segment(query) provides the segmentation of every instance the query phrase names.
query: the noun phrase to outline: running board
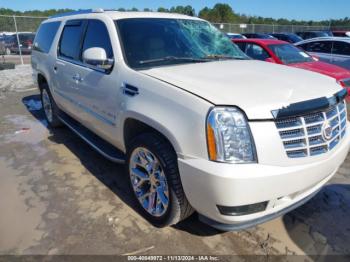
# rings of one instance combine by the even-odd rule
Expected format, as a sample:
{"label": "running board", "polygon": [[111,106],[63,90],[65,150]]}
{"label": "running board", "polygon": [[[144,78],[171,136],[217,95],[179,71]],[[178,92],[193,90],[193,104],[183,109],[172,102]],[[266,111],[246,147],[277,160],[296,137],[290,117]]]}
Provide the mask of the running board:
{"label": "running board", "polygon": [[125,163],[125,154],[112,145],[108,142],[101,138],[85,127],[77,121],[65,113],[61,111],[58,117],[62,122],[76,134],[86,142],[96,151],[109,160],[116,163]]}

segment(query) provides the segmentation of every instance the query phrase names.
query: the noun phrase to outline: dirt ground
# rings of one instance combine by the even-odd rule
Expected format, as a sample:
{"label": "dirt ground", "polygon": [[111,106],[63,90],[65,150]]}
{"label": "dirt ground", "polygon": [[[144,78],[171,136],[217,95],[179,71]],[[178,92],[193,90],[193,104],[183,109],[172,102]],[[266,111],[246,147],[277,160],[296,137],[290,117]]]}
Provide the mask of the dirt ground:
{"label": "dirt ground", "polygon": [[[16,63],[14,64],[18,65],[22,63],[21,62],[20,56],[15,54],[10,54],[12,55],[5,55],[4,57],[6,62]],[[31,56],[26,54],[23,54],[22,56],[24,65],[25,64],[30,64],[31,60]],[[2,62],[2,57],[0,57],[0,61]]]}
{"label": "dirt ground", "polygon": [[49,130],[44,119],[37,91],[28,86],[29,91],[22,90],[16,91],[9,89],[0,96],[0,254],[91,254],[98,255],[123,254],[140,255],[168,254],[177,255],[245,255],[250,254],[267,255],[306,254],[310,260],[322,260],[321,255],[330,254],[350,255],[350,154],[335,176],[316,197],[303,206],[282,217],[248,230],[237,232],[220,232],[199,222],[196,214],[177,226],[161,229],[152,226],[140,216],[128,191],[126,174],[123,165],[113,164],[99,155],[67,128]]}

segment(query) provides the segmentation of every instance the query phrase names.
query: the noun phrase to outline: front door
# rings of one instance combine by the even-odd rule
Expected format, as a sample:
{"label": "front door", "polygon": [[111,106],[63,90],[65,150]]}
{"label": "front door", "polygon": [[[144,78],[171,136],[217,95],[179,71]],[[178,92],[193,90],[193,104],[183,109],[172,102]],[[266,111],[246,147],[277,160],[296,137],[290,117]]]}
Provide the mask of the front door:
{"label": "front door", "polygon": [[82,45],[80,60],[81,65],[74,72],[78,74],[80,78],[79,80],[77,98],[80,102],[80,106],[85,112],[82,120],[83,124],[108,141],[113,142],[117,120],[117,115],[121,97],[121,80],[120,73],[114,64],[111,69],[105,69],[87,64],[83,60],[83,54],[86,49],[99,47],[104,49],[110,62],[114,61],[114,55],[109,33],[104,21],[96,19],[87,20],[85,36],[82,41]]}

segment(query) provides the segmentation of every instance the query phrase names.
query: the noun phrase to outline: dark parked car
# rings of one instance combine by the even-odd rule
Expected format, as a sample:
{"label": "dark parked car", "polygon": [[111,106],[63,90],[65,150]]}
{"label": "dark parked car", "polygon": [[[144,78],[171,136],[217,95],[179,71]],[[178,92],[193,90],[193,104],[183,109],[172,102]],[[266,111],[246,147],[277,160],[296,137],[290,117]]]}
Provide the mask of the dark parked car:
{"label": "dark parked car", "polygon": [[279,40],[285,41],[291,43],[296,43],[302,41],[303,39],[299,36],[293,33],[273,33],[269,35],[271,35]]}
{"label": "dark parked car", "polygon": [[265,39],[275,39],[274,37],[268,34],[260,33],[245,33],[241,35],[245,36],[247,38]]}
{"label": "dark parked car", "polygon": [[322,37],[328,37],[333,36],[332,32],[328,31],[304,31],[302,32],[296,32],[296,34],[300,37],[305,40],[308,39]]}
{"label": "dark parked car", "polygon": [[[32,49],[33,42],[35,37],[35,33],[18,33],[19,43],[20,41],[20,46],[22,54],[30,54]],[[18,35],[15,34],[8,36],[6,40],[5,38],[6,52],[8,54],[14,53],[19,55],[20,51],[18,45],[17,36]]]}

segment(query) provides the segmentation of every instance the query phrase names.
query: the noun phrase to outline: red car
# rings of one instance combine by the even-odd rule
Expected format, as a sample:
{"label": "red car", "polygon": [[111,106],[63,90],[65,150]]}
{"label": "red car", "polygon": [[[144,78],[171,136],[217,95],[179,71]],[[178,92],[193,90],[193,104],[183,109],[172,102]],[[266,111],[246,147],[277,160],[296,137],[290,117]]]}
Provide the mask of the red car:
{"label": "red car", "polygon": [[[350,71],[340,67],[320,61],[316,58],[311,56],[302,50],[287,42],[278,40],[264,39],[234,39],[233,41],[242,51],[253,59],[286,65],[316,72],[335,78],[345,89],[346,87],[349,95],[350,95]],[[348,95],[347,101],[350,102],[350,98]]]}

